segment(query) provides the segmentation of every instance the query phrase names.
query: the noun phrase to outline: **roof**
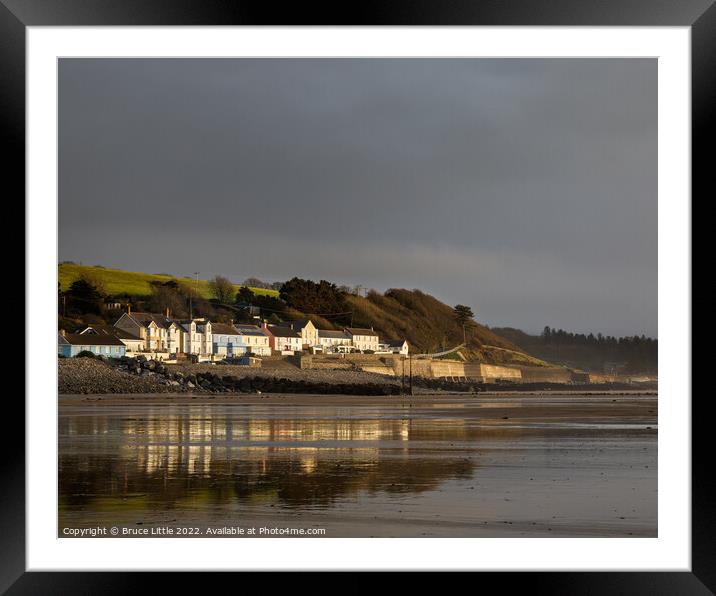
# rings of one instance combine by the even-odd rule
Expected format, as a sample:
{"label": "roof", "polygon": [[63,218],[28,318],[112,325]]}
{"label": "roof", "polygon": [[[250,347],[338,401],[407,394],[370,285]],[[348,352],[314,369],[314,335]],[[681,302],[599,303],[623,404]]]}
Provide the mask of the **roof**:
{"label": "roof", "polygon": [[344,339],[349,340],[349,336],[344,332],[335,330],[326,330],[318,329],[318,338]]}
{"label": "roof", "polygon": [[139,324],[145,327],[147,327],[153,322],[161,328],[167,328],[171,325],[172,321],[168,319],[163,315],[150,313],[134,312],[130,313],[126,313],[126,315]]}
{"label": "roof", "polygon": [[267,329],[273,336],[278,337],[284,337],[301,338],[301,334],[299,332],[287,327],[279,325],[268,325]]}
{"label": "roof", "polygon": [[130,333],[123,329],[106,324],[102,324],[98,325],[89,325],[79,333],[85,335],[90,335],[94,334],[101,335],[108,335],[116,337],[120,339],[143,341],[139,337]]}
{"label": "roof", "polygon": [[406,340],[402,339],[404,340],[389,340],[385,341],[386,345],[393,347],[402,347],[406,342]]}
{"label": "roof", "polygon": [[346,332],[352,335],[369,336],[373,336],[378,337],[378,335],[375,331],[371,329],[361,328],[349,328],[351,327],[345,329]]}
{"label": "roof", "polygon": [[221,323],[212,323],[212,333],[216,335],[239,335],[240,331],[233,326]]}
{"label": "roof", "polygon": [[62,337],[71,345],[89,345],[112,346],[124,346],[123,342],[118,337],[104,334],[65,334],[64,336],[60,335]]}
{"label": "roof", "polygon": [[[184,332],[190,332],[191,323],[194,323],[197,328],[205,327],[209,321],[202,319],[172,319],[168,321],[169,325],[174,324],[181,328]],[[212,329],[215,323],[211,323]]]}
{"label": "roof", "polygon": [[240,329],[239,332],[240,335],[253,336],[261,336],[266,337],[266,334],[259,328],[257,327],[253,329]]}
{"label": "roof", "polygon": [[310,323],[311,323],[310,319],[301,319],[297,320],[289,321],[278,323],[277,326],[285,327],[289,327],[295,330],[301,330],[306,327]]}

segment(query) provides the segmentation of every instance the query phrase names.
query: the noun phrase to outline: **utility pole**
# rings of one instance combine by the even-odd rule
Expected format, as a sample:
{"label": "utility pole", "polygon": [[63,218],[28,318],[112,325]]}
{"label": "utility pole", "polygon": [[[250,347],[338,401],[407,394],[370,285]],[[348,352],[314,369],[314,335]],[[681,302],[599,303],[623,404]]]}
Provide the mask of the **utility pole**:
{"label": "utility pole", "polygon": [[413,394],[413,386],[412,365],[412,354],[409,354],[409,390],[411,397]]}
{"label": "utility pole", "polygon": [[402,365],[401,388],[401,395],[402,397],[405,393],[405,360],[404,355],[401,359]]}
{"label": "utility pole", "polygon": [[[190,292],[190,321],[193,320],[193,296]],[[194,272],[195,278],[195,292],[199,293],[198,292],[198,278],[199,272]]]}

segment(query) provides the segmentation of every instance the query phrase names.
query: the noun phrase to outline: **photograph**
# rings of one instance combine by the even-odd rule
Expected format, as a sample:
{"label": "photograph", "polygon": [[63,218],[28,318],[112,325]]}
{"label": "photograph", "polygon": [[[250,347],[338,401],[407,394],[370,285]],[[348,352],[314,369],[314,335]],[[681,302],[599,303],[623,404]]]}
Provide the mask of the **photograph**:
{"label": "photograph", "polygon": [[57,538],[658,538],[658,189],[658,58],[316,57],[67,57],[57,58]]}

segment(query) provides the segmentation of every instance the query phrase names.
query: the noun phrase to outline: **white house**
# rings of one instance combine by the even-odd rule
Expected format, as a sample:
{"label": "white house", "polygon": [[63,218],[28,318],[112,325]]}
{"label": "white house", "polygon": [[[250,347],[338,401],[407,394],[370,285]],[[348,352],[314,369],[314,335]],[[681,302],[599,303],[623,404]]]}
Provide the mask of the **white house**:
{"label": "white house", "polygon": [[266,356],[271,355],[271,349],[269,337],[261,328],[251,325],[235,325],[236,329],[239,331],[238,344],[238,350],[241,352],[249,352],[257,355]]}
{"label": "white house", "polygon": [[202,319],[194,319],[190,320],[172,321],[176,326],[176,340],[178,344],[177,352],[188,354],[203,355],[209,355],[213,353],[212,329],[211,324],[208,320]]}
{"label": "white house", "polygon": [[351,347],[352,343],[351,338],[345,331],[325,330],[319,329],[317,331],[320,344],[325,352],[337,351],[339,346]]}
{"label": "white house", "polygon": [[346,334],[351,338],[351,342],[354,348],[361,351],[370,350],[374,352],[378,351],[379,341],[379,336],[373,329],[345,327]]}
{"label": "white house", "polygon": [[395,354],[408,355],[409,351],[409,346],[407,340],[387,340],[379,344],[379,352],[391,353]]}
{"label": "white house", "polygon": [[151,313],[133,312],[122,313],[122,316],[115,322],[114,327],[140,339],[142,343],[139,351],[181,353],[203,355],[209,355],[213,353],[213,346],[211,328],[211,322],[205,319],[180,320],[172,319],[165,315]]}
{"label": "white house", "polygon": [[206,319],[195,319],[194,322],[196,326],[196,331],[200,338],[200,354],[205,355],[211,355],[213,352],[212,323]]}

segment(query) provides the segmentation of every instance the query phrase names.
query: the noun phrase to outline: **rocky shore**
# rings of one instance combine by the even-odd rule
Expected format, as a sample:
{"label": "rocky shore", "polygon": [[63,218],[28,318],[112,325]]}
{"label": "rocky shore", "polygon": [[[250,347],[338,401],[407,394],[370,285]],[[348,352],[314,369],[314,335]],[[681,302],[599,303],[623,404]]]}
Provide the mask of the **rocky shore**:
{"label": "rocky shore", "polygon": [[392,379],[378,375],[356,371],[340,371],[340,375],[333,371],[272,371],[236,366],[186,365],[166,365],[152,360],[125,358],[118,360],[104,360],[84,358],[58,360],[58,388],[60,394],[79,394],[178,393],[290,393],[368,395],[392,395],[400,393],[400,386]]}

